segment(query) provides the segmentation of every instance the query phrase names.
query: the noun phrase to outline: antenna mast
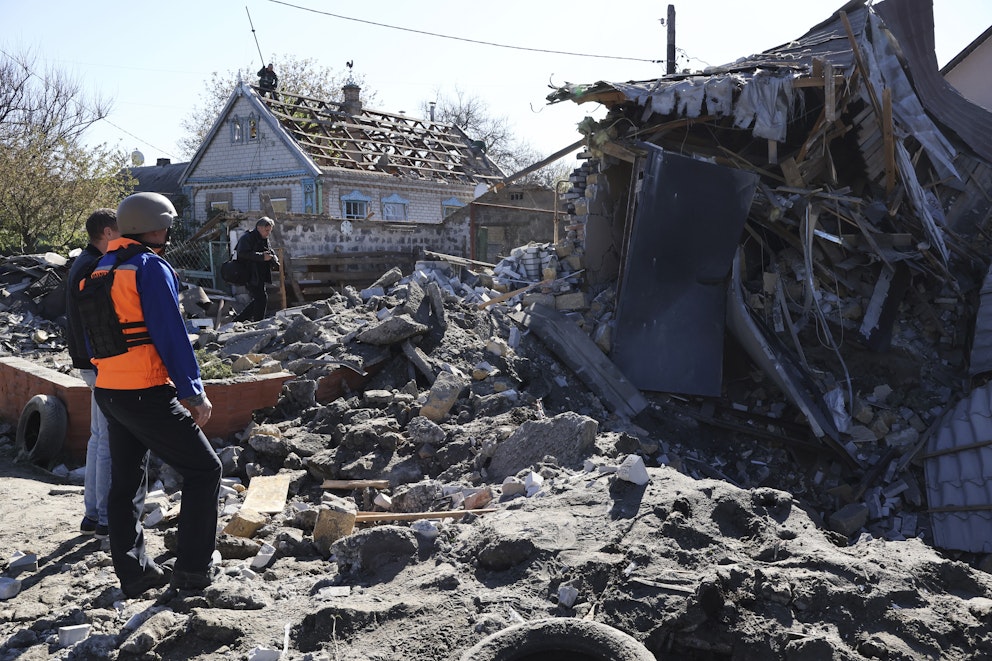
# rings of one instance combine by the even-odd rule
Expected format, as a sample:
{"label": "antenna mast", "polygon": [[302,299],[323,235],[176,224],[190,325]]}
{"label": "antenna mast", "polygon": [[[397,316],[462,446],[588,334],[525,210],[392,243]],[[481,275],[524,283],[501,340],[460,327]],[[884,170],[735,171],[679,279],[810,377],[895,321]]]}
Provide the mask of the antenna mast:
{"label": "antenna mast", "polygon": [[245,6],[246,12],[248,16],[249,22],[251,29],[259,54],[261,62],[261,66],[265,67],[266,63],[261,51],[252,21],[249,10],[247,6]]}

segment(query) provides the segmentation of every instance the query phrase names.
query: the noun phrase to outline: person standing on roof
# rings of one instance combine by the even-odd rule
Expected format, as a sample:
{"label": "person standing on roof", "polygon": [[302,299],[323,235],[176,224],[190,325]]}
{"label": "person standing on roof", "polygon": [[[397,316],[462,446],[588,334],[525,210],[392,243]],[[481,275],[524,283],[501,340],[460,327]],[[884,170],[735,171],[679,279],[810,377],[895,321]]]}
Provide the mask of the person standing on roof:
{"label": "person standing on roof", "polygon": [[278,259],[270,247],[268,239],[274,226],[274,221],[267,217],[262,217],[257,222],[254,230],[245,233],[238,241],[235,251],[237,260],[247,264],[249,271],[249,278],[246,286],[251,296],[251,300],[234,321],[260,321],[265,317],[267,304],[266,285],[272,282],[272,266],[278,267]]}
{"label": "person standing on roof", "polygon": [[[111,453],[111,485],[108,505],[111,557],[125,597],[132,598],[169,582],[168,574],[146,554],[141,517],[146,494],[149,451],[155,454],[179,473],[183,480],[182,504],[178,522],[177,555],[171,578],[173,589],[201,590],[211,584],[210,561],[216,544],[217,508],[222,465],[200,427],[209,421],[213,407],[207,396],[178,302],[179,276],[160,255],[169,243],[170,228],[178,214],[167,197],[156,193],[136,193],[125,198],[117,208],[118,227],[123,237],[109,242],[107,254],[99,261],[90,280],[112,275],[110,291],[117,337],[125,347],[95,348],[114,344],[115,335],[84,316],[89,342],[97,374],[94,395],[107,418]],[[90,331],[94,323],[102,333]]]}
{"label": "person standing on roof", "polygon": [[263,98],[267,92],[273,99],[279,100],[276,93],[278,82],[278,77],[273,68],[273,64],[271,63],[260,69],[257,74],[259,78],[259,86],[262,91],[261,95]]}
{"label": "person standing on roof", "polygon": [[[114,209],[103,208],[95,211],[87,218],[85,225],[90,242],[74,260],[69,271],[66,292],[66,309],[68,329],[66,340],[73,367],[79,370],[80,377],[92,390],[95,384],[96,374],[88,352],[78,306],[74,295],[79,289],[80,282],[92,269],[107,250],[109,242],[120,237]],[[98,539],[108,538],[108,525],[107,502],[111,478],[109,439],[106,418],[91,394],[90,435],[87,445],[84,476],[84,516],[80,526],[80,532],[85,535],[94,535]]]}

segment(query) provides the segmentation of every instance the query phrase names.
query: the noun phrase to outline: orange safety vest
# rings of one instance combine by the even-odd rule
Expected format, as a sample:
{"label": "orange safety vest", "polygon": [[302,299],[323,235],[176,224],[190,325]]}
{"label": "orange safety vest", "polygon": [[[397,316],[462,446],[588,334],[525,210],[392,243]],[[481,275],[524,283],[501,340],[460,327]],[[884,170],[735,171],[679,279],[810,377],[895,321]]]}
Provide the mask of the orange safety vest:
{"label": "orange safety vest", "polygon": [[[97,369],[96,387],[115,390],[134,390],[171,384],[167,369],[153,343],[130,346],[126,353],[102,359],[94,358],[90,359]],[[147,335],[149,329],[145,326],[140,296],[137,289],[138,264],[124,262],[116,270],[111,294],[118,319],[125,331],[125,335]],[[112,251],[138,242],[128,239],[119,239],[110,243]],[[98,277],[110,269],[111,264],[101,265],[94,269],[93,276]]]}

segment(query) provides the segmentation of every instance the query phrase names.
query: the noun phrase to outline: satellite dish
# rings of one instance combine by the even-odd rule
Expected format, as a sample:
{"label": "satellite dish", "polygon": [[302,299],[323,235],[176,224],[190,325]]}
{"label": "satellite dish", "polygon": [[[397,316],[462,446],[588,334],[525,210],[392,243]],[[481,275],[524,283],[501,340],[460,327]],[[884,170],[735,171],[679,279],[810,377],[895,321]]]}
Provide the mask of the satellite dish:
{"label": "satellite dish", "polygon": [[131,154],[131,158],[132,164],[136,167],[142,166],[145,161],[144,155],[136,148]]}

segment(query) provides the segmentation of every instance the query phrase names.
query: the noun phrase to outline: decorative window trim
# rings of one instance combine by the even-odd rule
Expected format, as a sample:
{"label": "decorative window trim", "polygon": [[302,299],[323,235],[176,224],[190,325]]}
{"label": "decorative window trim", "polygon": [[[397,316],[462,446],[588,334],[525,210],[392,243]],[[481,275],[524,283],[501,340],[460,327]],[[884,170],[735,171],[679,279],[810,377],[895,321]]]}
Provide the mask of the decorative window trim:
{"label": "decorative window trim", "polygon": [[404,221],[408,220],[409,201],[395,193],[382,199],[382,216],[384,221]]}
{"label": "decorative window trim", "polygon": [[372,198],[361,193],[356,189],[349,193],[341,196],[341,205],[342,217],[346,219],[352,219],[365,220],[368,215],[368,208]]}
{"label": "decorative window trim", "polygon": [[441,201],[442,218],[446,218],[457,210],[466,206],[466,203],[454,197]]}

